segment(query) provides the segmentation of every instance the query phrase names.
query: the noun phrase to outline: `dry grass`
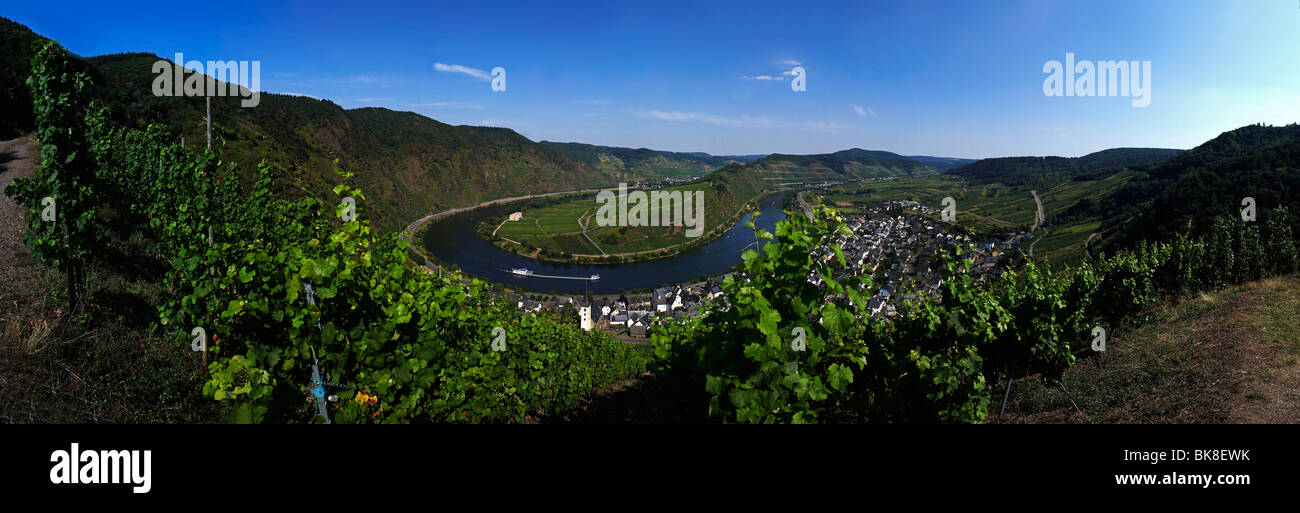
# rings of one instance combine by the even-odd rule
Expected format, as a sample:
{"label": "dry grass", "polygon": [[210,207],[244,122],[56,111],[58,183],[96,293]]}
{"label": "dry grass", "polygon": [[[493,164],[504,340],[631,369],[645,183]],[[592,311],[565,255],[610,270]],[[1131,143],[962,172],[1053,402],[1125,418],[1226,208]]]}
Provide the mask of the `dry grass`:
{"label": "dry grass", "polygon": [[1300,291],[1300,275],[1253,282],[1219,292],[1198,294],[1179,304],[1163,304],[1151,310],[1149,320],[1140,327],[1112,332],[1104,358],[1080,362],[1064,376],[1064,388],[1049,386],[1035,377],[1014,383],[1007,415],[990,417],[992,423],[1300,423]]}
{"label": "dry grass", "polygon": [[[134,247],[102,252],[88,270],[88,308],[85,316],[74,320],[64,309],[63,276],[33,260],[22,238],[24,209],[0,193],[0,423],[193,422],[215,422],[225,419],[221,406],[199,394],[206,375],[197,355],[163,334],[153,333],[157,318],[156,305],[165,292],[156,281],[157,271],[128,256],[145,253]],[[0,189],[15,178],[33,175],[36,152],[30,138],[0,142]]]}

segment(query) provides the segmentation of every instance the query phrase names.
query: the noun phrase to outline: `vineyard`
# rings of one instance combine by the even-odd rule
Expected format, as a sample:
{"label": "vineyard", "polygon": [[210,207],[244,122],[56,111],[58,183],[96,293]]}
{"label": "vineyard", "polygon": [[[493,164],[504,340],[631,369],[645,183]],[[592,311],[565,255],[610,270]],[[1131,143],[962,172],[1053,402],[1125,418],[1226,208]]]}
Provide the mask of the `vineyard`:
{"label": "vineyard", "polygon": [[836,282],[833,264],[812,258],[812,252],[830,231],[847,229],[832,210],[822,208],[814,222],[795,215],[777,224],[775,235],[759,230],[756,238],[780,240],[744,254],[741,279],[728,278],[722,287],[733,305],[699,319],[668,326],[654,337],[661,372],[692,382],[708,391],[708,403],[699,405],[717,420],[743,422],[981,422],[989,413],[992,383],[1036,373],[1046,382],[1056,382],[1079,358],[1096,357],[1098,333],[1143,323],[1142,313],[1158,300],[1298,271],[1297,254],[1285,207],[1274,210],[1262,228],[1231,218],[1219,218],[1210,234],[1196,238],[1182,236],[1169,243],[1152,243],[1070,269],[1052,270],[1028,261],[1022,270],[991,286],[974,282],[964,270],[970,263],[958,254],[947,260],[940,298],[906,303],[893,322],[875,322],[867,311],[869,278],[854,277]]}
{"label": "vineyard", "polygon": [[[177,352],[202,347],[212,359],[204,395],[231,404],[232,420],[244,422],[323,421],[305,405],[315,368],[338,400],[328,412],[337,422],[522,421],[528,414],[565,409],[596,386],[639,374],[645,366],[645,353],[607,337],[585,333],[546,316],[516,315],[511,307],[488,296],[486,283],[454,277],[437,278],[416,268],[396,235],[376,236],[365,219],[365,194],[345,183],[335,188],[341,202],[333,209],[311,199],[273,200],[270,166],[259,166],[257,182],[245,188],[234,168],[221,162],[219,152],[180,146],[161,125],[142,130],[109,127],[103,112],[84,101],[85,76],[66,72],[67,54],[53,44],[43,47],[34,59],[34,83],[50,90],[38,96],[42,167],[35,180],[17,180],[6,192],[30,208],[28,242],[46,262],[68,272],[70,308],[79,309],[77,264],[97,249],[96,223],[105,216],[117,216],[112,222],[146,227],[155,256],[171,264],[162,281],[174,296],[159,307],[159,323],[174,334]],[[56,198],[60,219],[74,218],[77,232],[58,231],[41,217],[44,198]],[[496,328],[505,330],[504,343],[492,348]]]}
{"label": "vineyard", "polygon": [[797,214],[777,223],[774,234],[755,228],[756,241],[768,243],[744,253],[740,267],[721,284],[726,299],[696,318],[662,324],[652,331],[652,354],[547,314],[521,314],[478,280],[454,274],[438,277],[417,264],[396,234],[378,234],[367,218],[367,199],[340,161],[334,201],[324,202],[294,190],[296,199],[277,198],[272,165],[259,165],[251,183],[215,149],[181,146],[167,126],[153,125],[144,130],[111,126],[108,113],[88,99],[88,77],[72,71],[62,47],[47,42],[33,60],[31,79],[42,165],[34,180],[17,180],[6,192],[28,209],[26,241],[39,261],[66,275],[68,312],[85,310],[83,266],[106,244],[107,225],[129,225],[144,231],[150,256],[167,263],[168,272],[159,278],[170,296],[157,305],[159,325],[180,351],[203,350],[208,378],[202,394],[228,407],[232,422],[520,422],[573,408],[600,387],[650,374],[698,392],[679,399],[713,421],[751,423],[869,422],[982,422],[999,394],[994,385],[1030,373],[1053,383],[1079,359],[1097,356],[1099,333],[1143,323],[1142,312],[1160,300],[1298,271],[1296,244],[1286,208],[1261,211],[1259,224],[1221,216],[1204,236],[1183,235],[1062,269],[1030,263],[994,284],[978,283],[965,271],[972,263],[959,251],[944,260],[941,296],[902,304],[892,322],[875,321],[867,310],[872,288],[868,275],[834,279],[845,262],[838,246],[839,263],[812,257],[829,234],[848,230],[834,209],[817,206],[813,220]]}

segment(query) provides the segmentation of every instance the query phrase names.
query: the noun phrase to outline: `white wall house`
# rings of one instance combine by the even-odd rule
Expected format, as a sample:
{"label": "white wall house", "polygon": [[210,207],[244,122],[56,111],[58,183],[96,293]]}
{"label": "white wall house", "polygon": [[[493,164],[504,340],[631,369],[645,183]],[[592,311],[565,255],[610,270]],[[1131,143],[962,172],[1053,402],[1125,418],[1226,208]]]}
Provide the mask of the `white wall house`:
{"label": "white wall house", "polygon": [[580,327],[585,331],[592,331],[593,325],[591,314],[591,306],[580,306],[578,312]]}

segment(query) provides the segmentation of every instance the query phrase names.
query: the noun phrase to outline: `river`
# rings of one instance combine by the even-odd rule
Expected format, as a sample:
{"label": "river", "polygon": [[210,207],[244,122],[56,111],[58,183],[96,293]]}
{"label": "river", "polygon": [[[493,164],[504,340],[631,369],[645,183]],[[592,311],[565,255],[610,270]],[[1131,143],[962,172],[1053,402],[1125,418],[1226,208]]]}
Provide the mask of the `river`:
{"label": "river", "polygon": [[[467,273],[491,281],[525,288],[532,291],[565,294],[582,294],[584,290],[596,294],[612,294],[628,290],[653,288],[659,286],[694,281],[702,276],[722,274],[740,262],[740,256],[745,248],[755,241],[752,230],[743,225],[749,216],[741,219],[720,237],[704,245],[673,257],[630,263],[608,264],[575,264],[548,262],[519,256],[492,245],[477,234],[474,228],[481,220],[513,211],[515,207],[507,204],[482,208],[441,218],[435,221],[423,232],[422,241],[428,252],[446,264],[454,264]],[[774,194],[760,200],[757,226],[773,233],[775,222],[786,218],[782,208],[783,194]],[[524,277],[509,273],[510,268],[529,268],[538,274],[573,276],[601,275],[599,280],[591,281]]]}

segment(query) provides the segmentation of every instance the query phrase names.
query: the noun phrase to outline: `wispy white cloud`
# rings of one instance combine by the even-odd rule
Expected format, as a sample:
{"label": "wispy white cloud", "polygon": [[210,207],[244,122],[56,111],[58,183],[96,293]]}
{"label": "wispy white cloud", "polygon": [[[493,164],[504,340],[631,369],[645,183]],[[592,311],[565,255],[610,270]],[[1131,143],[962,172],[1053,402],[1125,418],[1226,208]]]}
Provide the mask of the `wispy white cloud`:
{"label": "wispy white cloud", "polygon": [[792,121],[768,117],[744,116],[719,116],[705,113],[653,110],[639,110],[630,112],[633,116],[643,119],[679,122],[693,122],[719,126],[739,128],[752,128],[830,132],[853,128],[851,126],[833,122],[813,121]]}
{"label": "wispy white cloud", "polygon": [[443,108],[468,109],[482,109],[483,105],[474,103],[456,102],[433,102],[431,103],[422,103],[408,104],[407,107],[420,107]]}
{"label": "wispy white cloud", "polygon": [[780,60],[776,62],[777,65],[784,66],[801,66],[802,62],[797,60],[791,59],[786,59],[784,60]]}
{"label": "wispy white cloud", "polygon": [[784,77],[776,76],[776,77],[768,75],[757,75],[753,76],[747,75],[740,77],[745,80],[770,81],[780,81],[784,80]]}
{"label": "wispy white cloud", "polygon": [[377,83],[382,80],[374,76],[359,75],[348,76],[348,82],[357,83]]}
{"label": "wispy white cloud", "polygon": [[491,77],[488,73],[482,70],[455,64],[434,63],[434,69],[441,72],[458,73],[466,75],[481,81],[490,81]]}
{"label": "wispy white cloud", "polygon": [[869,108],[870,107],[865,108],[861,106],[854,104],[849,104],[853,110],[858,116],[863,117],[867,117],[869,116],[873,118],[877,117],[877,116],[873,109]]}

